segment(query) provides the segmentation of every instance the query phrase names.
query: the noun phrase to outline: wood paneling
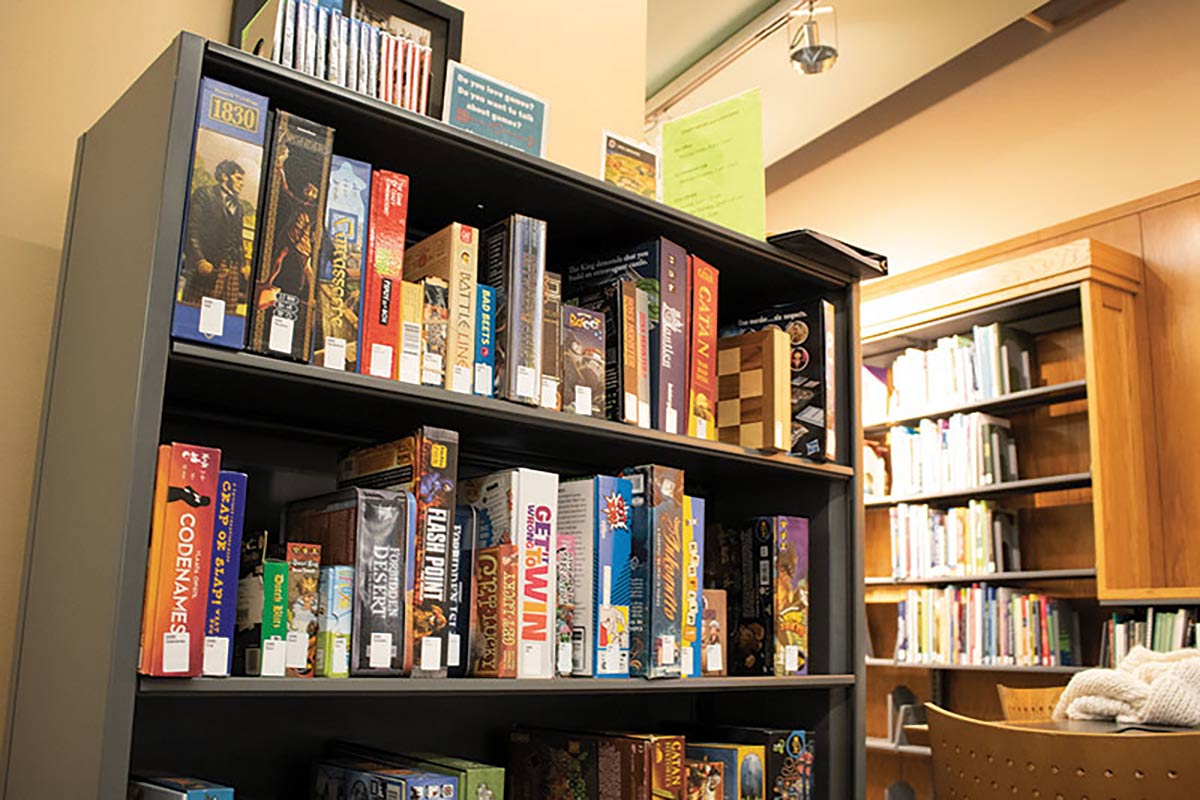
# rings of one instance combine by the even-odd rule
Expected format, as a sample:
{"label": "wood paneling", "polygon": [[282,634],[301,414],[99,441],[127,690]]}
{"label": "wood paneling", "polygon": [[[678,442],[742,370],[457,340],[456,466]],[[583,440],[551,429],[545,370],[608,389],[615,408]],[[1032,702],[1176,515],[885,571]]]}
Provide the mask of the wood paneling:
{"label": "wood paneling", "polygon": [[1200,395],[1200,330],[1197,325],[1200,312],[1200,196],[1193,196],[1141,213],[1145,258],[1148,275],[1147,295],[1150,356],[1152,366],[1163,525],[1164,576],[1161,586],[1200,587],[1200,538],[1196,534],[1196,522],[1200,517],[1200,493],[1196,489],[1200,466],[1200,422],[1195,405]]}
{"label": "wood paneling", "polygon": [[933,797],[932,791],[931,758],[878,751],[869,751],[868,756],[866,800],[884,800],[887,787],[897,781],[903,781],[912,787],[918,800],[926,800]]}

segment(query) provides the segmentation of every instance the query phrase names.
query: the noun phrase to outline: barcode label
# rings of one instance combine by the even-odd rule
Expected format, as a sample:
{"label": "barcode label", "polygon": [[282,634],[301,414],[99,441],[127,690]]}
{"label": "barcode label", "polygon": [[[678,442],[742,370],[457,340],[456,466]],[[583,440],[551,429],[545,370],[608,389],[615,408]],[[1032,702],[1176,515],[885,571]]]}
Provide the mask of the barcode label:
{"label": "barcode label", "polygon": [[427,636],[421,639],[420,669],[424,671],[435,671],[441,669],[441,639],[431,636]]}
{"label": "barcode label", "polygon": [[708,439],[708,427],[707,420],[702,417],[697,417],[696,422],[696,432],[698,437],[704,439]]}
{"label": "barcode label", "polygon": [[558,643],[557,652],[557,672],[564,675],[569,674],[572,670],[573,663],[572,658],[572,641],[564,641]]}
{"label": "barcode label", "polygon": [[551,377],[543,377],[541,385],[541,394],[540,405],[544,408],[555,410],[558,406],[558,381]]}
{"label": "barcode label", "polygon": [[517,366],[516,371],[516,392],[518,398],[536,401],[538,399],[537,394],[537,372],[532,368],[525,366]]}
{"label": "barcode label", "polygon": [[392,634],[373,632],[370,639],[368,658],[369,668],[376,669],[390,668],[392,658]]}
{"label": "barcode label", "polygon": [[332,662],[329,667],[331,674],[346,674],[349,669],[349,652],[346,638],[339,636],[333,639],[333,645]]}
{"label": "barcode label", "polygon": [[338,337],[329,336],[325,338],[323,365],[328,368],[339,370],[345,370],[346,358],[346,341]]}
{"label": "barcode label", "polygon": [[592,394],[590,386],[576,386],[575,390],[574,409],[575,413],[582,415],[591,415],[592,411]]}
{"label": "barcode label", "polygon": [[419,354],[405,353],[401,353],[399,367],[399,380],[406,383],[419,384],[421,381],[420,369],[421,361]]}
{"label": "barcode label", "polygon": [[705,647],[705,666],[704,668],[706,672],[721,672],[723,669],[723,657],[721,645],[718,643],[714,644],[710,644]]}
{"label": "barcode label", "polygon": [[472,376],[470,368],[462,365],[454,365],[452,375],[452,391],[460,393],[470,394],[472,390]]}
{"label": "barcode label", "polygon": [[448,635],[447,667],[458,667],[461,662],[461,636],[455,632]]}
{"label": "barcode label", "polygon": [[638,415],[638,406],[636,393],[629,392],[625,392],[624,403],[624,421],[634,424],[637,424],[639,420]]}
{"label": "barcode label", "polygon": [[269,677],[284,677],[286,670],[286,659],[287,643],[283,639],[275,637],[263,642],[263,651],[261,669],[262,676]]}
{"label": "barcode label", "polygon": [[204,642],[203,665],[203,675],[208,676],[221,677],[229,675],[229,639],[217,636],[206,636]]}
{"label": "barcode label", "polygon": [[420,356],[421,346],[421,327],[419,323],[409,322],[403,322],[401,326],[401,349],[402,353]]}
{"label": "barcode label", "polygon": [[204,296],[201,301],[198,329],[201,334],[207,337],[220,337],[223,333],[225,317],[225,301]]}
{"label": "barcode label", "polygon": [[785,671],[789,673],[799,671],[799,647],[795,645],[788,645],[784,647],[785,657]]}
{"label": "barcode label", "polygon": [[665,410],[666,431],[670,433],[678,433],[678,417],[676,409],[668,406]]}
{"label": "barcode label", "polygon": [[651,428],[651,422],[650,405],[648,401],[645,402],[638,400],[638,425],[643,428]]}
{"label": "barcode label", "polygon": [[389,344],[373,343],[371,347],[369,373],[374,376],[390,379],[393,375],[393,349]]}
{"label": "barcode label", "polygon": [[268,348],[272,351],[290,354],[292,351],[294,320],[274,315],[273,314],[269,336]]}
{"label": "barcode label", "polygon": [[180,673],[189,671],[190,651],[190,635],[187,631],[180,633],[163,633],[162,660],[162,672],[167,673]]}
{"label": "barcode label", "polygon": [[676,660],[676,638],[672,635],[663,635],[659,637],[660,646],[659,651],[659,666],[666,666],[673,665]]}
{"label": "barcode label", "polygon": [[490,397],[493,395],[493,370],[492,365],[484,363],[475,363],[475,394]]}
{"label": "barcode label", "polygon": [[307,654],[308,638],[303,632],[290,630],[287,634],[286,667],[294,669],[305,669],[307,665]]}

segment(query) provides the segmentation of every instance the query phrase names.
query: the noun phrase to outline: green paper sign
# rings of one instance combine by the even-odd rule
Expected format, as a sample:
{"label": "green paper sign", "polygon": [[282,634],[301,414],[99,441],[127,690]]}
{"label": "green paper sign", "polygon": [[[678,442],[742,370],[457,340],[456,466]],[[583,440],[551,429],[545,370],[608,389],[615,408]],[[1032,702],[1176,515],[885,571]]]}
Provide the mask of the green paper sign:
{"label": "green paper sign", "polygon": [[668,205],[759,239],[765,239],[765,173],[763,160],[761,99],[759,91],[755,89],[664,124],[662,140],[662,200]]}

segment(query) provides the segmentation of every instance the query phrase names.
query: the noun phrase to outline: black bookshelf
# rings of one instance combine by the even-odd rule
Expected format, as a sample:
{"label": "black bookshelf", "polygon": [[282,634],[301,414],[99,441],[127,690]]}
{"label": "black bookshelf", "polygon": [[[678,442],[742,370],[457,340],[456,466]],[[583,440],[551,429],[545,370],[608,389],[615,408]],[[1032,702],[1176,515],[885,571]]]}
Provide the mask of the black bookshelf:
{"label": "black bookshelf", "polygon": [[897,505],[903,503],[923,503],[936,504],[1014,494],[1029,494],[1085,487],[1091,485],[1091,474],[1083,472],[995,483],[977,487],[903,496],[872,497],[865,500],[865,507],[883,507]]}
{"label": "black bookshelf", "polygon": [[865,577],[865,585],[872,587],[969,584],[982,582],[995,583],[1068,580],[1077,579],[1096,579],[1096,568],[1080,568],[1074,569],[1005,571],[976,575],[959,575],[913,578],[895,578],[883,576]]}
{"label": "black bookshelf", "polygon": [[983,412],[995,415],[1003,415],[1034,408],[1087,398],[1087,385],[1085,380],[1077,380],[1010,393],[986,400],[952,406],[933,408],[923,413],[907,415],[890,420],[865,424],[863,430],[867,437],[878,436],[886,433],[891,427],[899,425],[906,426],[916,424],[921,420],[942,418],[960,413]]}
{"label": "black bookshelf", "polygon": [[[290,798],[305,794],[309,765],[331,739],[352,738],[403,749],[436,750],[505,763],[505,733],[512,724],[649,730],[679,719],[815,729],[817,797],[832,800],[865,795],[862,533],[859,480],[857,277],[805,259],[546,161],[533,158],[187,33],[181,35],[78,142],[39,445],[4,764],[6,797],[123,798],[129,771],[151,769],[202,775],[237,786],[240,796]],[[459,429],[463,477],[514,464],[580,475],[650,460],[685,468],[688,491],[707,497],[710,520],[731,519],[751,513],[793,513],[810,518],[810,676],[665,681],[329,679],[149,680],[135,675],[157,443],[174,440],[203,442],[222,448],[224,465],[250,472],[247,529],[275,527],[282,502],[333,489],[336,458],[349,445],[402,435],[420,423]],[[550,268],[618,242],[665,235],[722,269],[722,317],[753,310],[767,298],[824,296],[836,307],[838,463],[821,464],[521,406],[170,341],[169,332],[200,77],[218,78],[271,98],[272,105],[337,128],[334,150],[411,176],[409,235],[414,240],[455,220],[480,226],[518,211],[548,220]]]}

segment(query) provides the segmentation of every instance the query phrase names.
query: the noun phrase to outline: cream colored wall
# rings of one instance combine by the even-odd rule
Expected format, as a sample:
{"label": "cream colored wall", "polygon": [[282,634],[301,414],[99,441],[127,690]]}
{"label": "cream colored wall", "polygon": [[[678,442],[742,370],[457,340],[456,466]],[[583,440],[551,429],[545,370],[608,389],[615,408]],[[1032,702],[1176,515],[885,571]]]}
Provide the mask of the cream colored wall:
{"label": "cream colored wall", "polygon": [[1126,0],[1092,20],[767,196],[768,230],[812,227],[888,255],[893,272],[906,270],[1200,178],[1200,60],[1196,59],[1195,31],[1200,28],[1200,3],[1175,0]]}
{"label": "cream colored wall", "polygon": [[[5,190],[0,193],[0,264],[7,336],[4,379],[0,382],[0,603],[0,720],[6,718],[12,644],[24,551],[28,508],[51,321],[76,140],[183,28],[223,41],[228,31],[231,0],[126,0],[118,13],[109,4],[74,1],[51,3],[7,3],[0,35],[0,105],[6,112],[0,136],[0,172]],[[589,6],[552,0],[451,2],[465,11],[463,61],[550,100],[549,158],[593,175],[598,166],[601,129],[607,127],[632,136],[641,130],[644,87],[646,0],[625,0]],[[53,42],[53,58],[45,57],[47,42]]]}

